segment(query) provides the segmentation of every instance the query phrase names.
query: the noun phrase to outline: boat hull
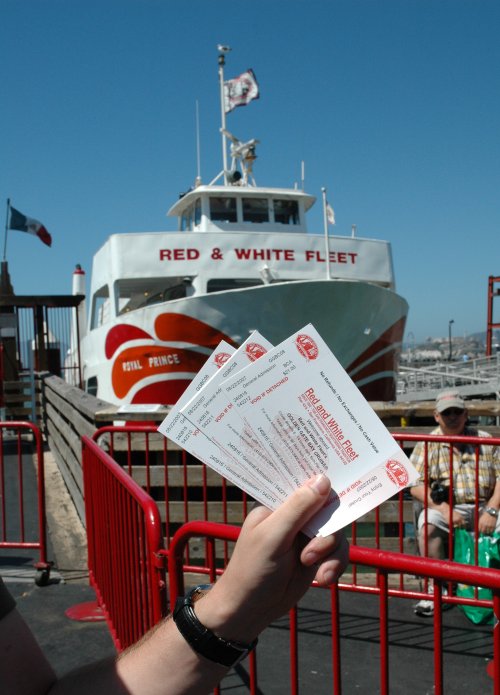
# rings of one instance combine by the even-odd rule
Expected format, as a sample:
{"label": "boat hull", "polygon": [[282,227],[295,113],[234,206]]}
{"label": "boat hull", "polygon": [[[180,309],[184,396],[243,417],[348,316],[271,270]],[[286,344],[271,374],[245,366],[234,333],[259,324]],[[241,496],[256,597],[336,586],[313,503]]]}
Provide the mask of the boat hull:
{"label": "boat hull", "polygon": [[175,403],[216,345],[223,339],[236,346],[242,343],[255,328],[275,345],[308,323],[312,323],[368,400],[394,400],[397,366],[408,306],[405,300],[391,290],[368,283],[337,280],[318,280],[280,283],[189,297],[132,311],[110,324],[91,331],[82,341],[82,357],[85,381],[97,383],[97,396],[112,403],[161,403],[166,405]]}

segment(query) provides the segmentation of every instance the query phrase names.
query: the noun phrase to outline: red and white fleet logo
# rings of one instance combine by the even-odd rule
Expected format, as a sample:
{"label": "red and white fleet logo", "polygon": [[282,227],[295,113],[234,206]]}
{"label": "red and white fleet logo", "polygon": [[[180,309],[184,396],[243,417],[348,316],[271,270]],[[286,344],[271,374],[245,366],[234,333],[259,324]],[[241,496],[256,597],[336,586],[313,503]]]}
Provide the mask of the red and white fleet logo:
{"label": "red and white fleet logo", "polygon": [[387,474],[390,480],[396,485],[403,488],[407,486],[409,480],[409,476],[407,471],[405,467],[399,461],[395,460],[388,460],[385,466]]}
{"label": "red and white fleet logo", "polygon": [[230,357],[229,353],[221,352],[215,355],[214,360],[215,363],[218,368],[221,368],[227,361]]}
{"label": "red and white fleet logo", "polygon": [[250,361],[255,361],[265,354],[267,352],[265,348],[257,343],[249,343],[245,349],[247,355]]}
{"label": "red and white fleet logo", "polygon": [[296,339],[296,346],[300,354],[304,356],[307,360],[313,360],[317,358],[319,353],[318,347],[315,342],[311,337],[306,334],[299,334]]}

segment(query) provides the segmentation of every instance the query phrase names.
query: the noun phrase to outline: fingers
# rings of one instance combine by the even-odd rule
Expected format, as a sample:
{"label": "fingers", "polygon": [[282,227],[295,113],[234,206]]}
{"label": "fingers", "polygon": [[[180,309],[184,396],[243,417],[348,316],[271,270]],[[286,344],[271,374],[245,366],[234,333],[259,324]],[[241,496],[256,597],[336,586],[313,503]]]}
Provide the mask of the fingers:
{"label": "fingers", "polygon": [[343,537],[341,544],[334,556],[322,562],[316,574],[315,578],[319,585],[326,587],[338,580],[347,567],[349,560],[349,544],[346,538]]}
{"label": "fingers", "polygon": [[325,537],[318,536],[309,541],[302,551],[300,558],[303,565],[308,566],[316,565],[335,552],[340,546],[344,535],[342,531]]}
{"label": "fingers", "polygon": [[302,551],[300,561],[306,566],[318,565],[318,569],[315,578],[318,583],[323,586],[328,586],[338,579],[348,564],[349,548],[349,544],[343,531],[337,533],[326,537],[317,537],[311,540]]}
{"label": "fingers", "polygon": [[[258,526],[262,541],[272,547],[284,549],[291,546],[304,526],[322,507],[328,500],[331,488],[329,479],[323,475],[318,475],[308,481],[298,489],[276,510],[272,512],[264,506],[257,506],[246,519],[242,533],[253,533]],[[349,545],[343,532],[338,533],[324,537],[318,536],[308,541],[303,536],[305,543],[300,553],[300,561],[303,566],[316,569],[316,582],[326,587],[338,579],[348,564]]]}
{"label": "fingers", "polygon": [[322,474],[310,479],[299,488],[276,510],[272,513],[273,523],[273,529],[279,530],[284,539],[291,543],[297,534],[304,526],[325,503],[327,501],[331,488],[330,480]]}
{"label": "fingers", "polygon": [[487,535],[491,535],[495,530],[495,526],[492,526],[488,524],[483,524],[480,519],[478,527],[479,532],[484,534]]}

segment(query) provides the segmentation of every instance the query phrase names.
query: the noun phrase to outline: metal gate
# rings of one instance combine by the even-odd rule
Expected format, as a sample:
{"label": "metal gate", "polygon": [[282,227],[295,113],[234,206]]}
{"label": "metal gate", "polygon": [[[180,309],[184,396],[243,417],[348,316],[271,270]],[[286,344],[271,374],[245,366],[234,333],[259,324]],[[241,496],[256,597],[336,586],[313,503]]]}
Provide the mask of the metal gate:
{"label": "metal gate", "polygon": [[34,374],[41,372],[48,372],[60,376],[72,384],[81,388],[80,355],[78,346],[73,359],[69,360],[69,349],[76,343],[79,347],[79,337],[78,306],[84,297],[80,295],[34,297],[30,296],[0,295],[0,406],[4,409],[2,419],[35,419],[36,401],[34,382]]}

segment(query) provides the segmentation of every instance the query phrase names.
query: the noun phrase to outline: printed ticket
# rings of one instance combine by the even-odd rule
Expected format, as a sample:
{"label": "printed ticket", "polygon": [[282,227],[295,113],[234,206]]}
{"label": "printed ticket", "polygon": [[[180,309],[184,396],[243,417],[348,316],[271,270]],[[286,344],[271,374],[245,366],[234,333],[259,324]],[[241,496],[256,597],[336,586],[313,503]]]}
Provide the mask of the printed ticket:
{"label": "printed ticket", "polygon": [[[287,496],[279,497],[264,484],[261,479],[254,476],[250,470],[241,468],[234,456],[227,452],[221,452],[220,448],[196,425],[190,422],[181,411],[182,407],[193,399],[197,400],[206,385],[211,384],[217,395],[217,383],[264,354],[272,345],[257,332],[253,332],[237,351],[224,340],[217,347],[158,428],[159,432],[176,443],[204,463],[244,490],[254,498],[272,509],[276,509]],[[221,375],[218,381],[214,377]],[[200,403],[204,404],[205,400],[201,399]]]}
{"label": "printed ticket", "polygon": [[197,427],[203,426],[203,433],[217,444],[222,455],[232,453],[235,463],[244,476],[260,483],[269,495],[270,479],[275,481],[272,491],[279,500],[290,492],[316,473],[323,472],[331,479],[333,489],[330,501],[305,530],[312,535],[327,535],[350,523],[405,487],[418,477],[412,465],[314,328],[308,325],[240,370],[223,377],[219,371],[195,397],[181,407],[181,412]]}
{"label": "printed ticket", "polygon": [[157,430],[165,436],[180,444],[177,440],[181,438],[180,432],[190,424],[180,412],[181,407],[200,391],[207,382],[227,361],[236,350],[236,349],[225,341],[221,341],[217,347],[210,356],[196,376],[190,383],[174,406],[172,406],[168,414]]}
{"label": "printed ticket", "polygon": [[231,376],[260,359],[274,346],[257,331],[254,331],[247,341],[234,353],[221,370],[213,374],[204,386],[186,403],[182,405],[181,412],[192,424],[194,428],[200,431],[217,446],[220,455],[236,461],[246,477],[256,482],[268,499],[273,501],[273,508],[283,501],[294,488],[287,482],[281,471],[277,468],[261,443],[256,437],[251,438],[246,430],[241,428],[238,418],[238,428],[231,440],[223,439],[218,437],[222,419],[219,413],[225,413],[234,406],[222,385]]}

